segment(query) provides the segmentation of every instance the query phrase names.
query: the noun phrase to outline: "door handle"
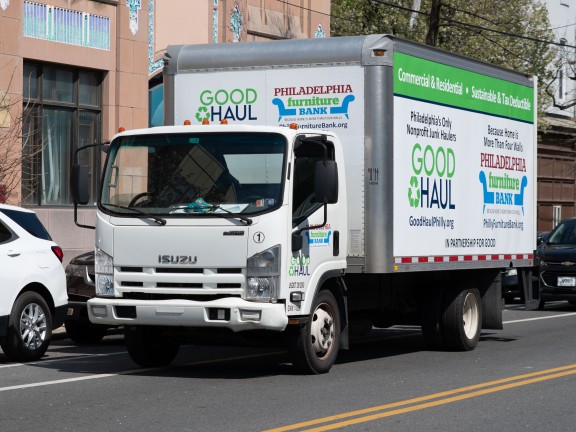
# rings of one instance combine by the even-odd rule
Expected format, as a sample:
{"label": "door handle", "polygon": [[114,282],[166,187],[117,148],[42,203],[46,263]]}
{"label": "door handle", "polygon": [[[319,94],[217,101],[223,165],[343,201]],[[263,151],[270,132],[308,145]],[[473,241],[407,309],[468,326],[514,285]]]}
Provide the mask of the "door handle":
{"label": "door handle", "polygon": [[16,257],[20,255],[20,252],[15,251],[11,250],[8,252],[8,256],[12,257]]}

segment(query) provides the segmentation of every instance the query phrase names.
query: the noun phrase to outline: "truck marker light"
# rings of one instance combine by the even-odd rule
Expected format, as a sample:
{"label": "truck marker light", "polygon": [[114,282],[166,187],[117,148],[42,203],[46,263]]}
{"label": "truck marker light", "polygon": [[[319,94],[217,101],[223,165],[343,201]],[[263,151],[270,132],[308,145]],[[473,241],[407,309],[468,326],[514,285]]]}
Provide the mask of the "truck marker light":
{"label": "truck marker light", "polygon": [[125,131],[126,129],[123,127],[119,127],[118,132],[120,133]]}
{"label": "truck marker light", "polygon": [[290,130],[291,129],[297,130],[298,129],[298,125],[295,123],[291,123],[289,126]]}
{"label": "truck marker light", "polygon": [[185,121],[184,119],[183,125],[189,126],[191,125],[191,121],[187,119]]}
{"label": "truck marker light", "polygon": [[209,125],[210,123],[208,119],[203,119],[202,121],[202,125]]}
{"label": "truck marker light", "polygon": [[386,50],[382,49],[373,49],[372,54],[373,57],[384,57],[386,52]]}
{"label": "truck marker light", "polygon": [[228,120],[226,119],[222,119],[220,122],[220,124],[226,125],[228,124]]}

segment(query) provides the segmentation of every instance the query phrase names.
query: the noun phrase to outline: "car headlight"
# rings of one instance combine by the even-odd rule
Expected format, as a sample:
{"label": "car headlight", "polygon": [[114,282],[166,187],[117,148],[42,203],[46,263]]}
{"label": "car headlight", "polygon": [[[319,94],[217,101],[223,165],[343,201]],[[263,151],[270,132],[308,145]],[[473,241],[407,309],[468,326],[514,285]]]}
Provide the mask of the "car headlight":
{"label": "car headlight", "polygon": [[96,295],[102,297],[114,297],[113,264],[113,258],[101,250],[97,248],[95,254],[95,267],[96,279],[95,283]]}
{"label": "car headlight", "polygon": [[278,300],[279,288],[280,262],[281,249],[279,244],[275,246],[255,255],[247,259],[247,285],[245,298],[249,301],[270,302],[274,303]]}

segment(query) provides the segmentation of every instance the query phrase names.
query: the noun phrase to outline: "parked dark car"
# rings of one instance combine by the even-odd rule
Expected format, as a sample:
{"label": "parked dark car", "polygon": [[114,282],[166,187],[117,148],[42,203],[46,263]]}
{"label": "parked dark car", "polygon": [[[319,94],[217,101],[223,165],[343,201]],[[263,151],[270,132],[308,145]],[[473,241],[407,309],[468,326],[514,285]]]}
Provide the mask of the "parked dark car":
{"label": "parked dark car", "polygon": [[546,239],[549,236],[550,232],[551,231],[543,231],[537,233],[537,246],[540,246]]}
{"label": "parked dark car", "polygon": [[576,305],[576,218],[571,218],[563,221],[554,229],[538,248],[537,257],[539,268],[540,302],[540,310],[544,307],[545,302],[549,301],[566,300],[571,304]]}
{"label": "parked dark car", "polygon": [[66,276],[68,299],[68,310],[65,325],[67,333],[71,340],[78,344],[86,344],[97,343],[107,334],[109,327],[107,326],[93,324],[89,321],[87,309],[87,301],[95,296],[94,277],[94,252],[87,252],[72,259],[66,267]]}
{"label": "parked dark car", "polygon": [[[516,268],[511,267],[504,270],[501,275],[502,295],[503,300],[507,303],[510,303],[518,299],[521,303],[525,303],[525,296],[522,284],[520,282],[520,276]],[[540,246],[550,233],[549,231],[542,231],[536,233],[536,249]],[[538,270],[538,261],[532,271],[533,277],[536,278]],[[538,289],[535,286],[534,290]]]}
{"label": "parked dark car", "polygon": [[502,296],[503,300],[507,303],[511,303],[518,298],[521,302],[524,302],[524,293],[521,285],[519,282],[519,277],[518,272],[516,268],[508,268],[502,272],[501,277],[502,292]]}

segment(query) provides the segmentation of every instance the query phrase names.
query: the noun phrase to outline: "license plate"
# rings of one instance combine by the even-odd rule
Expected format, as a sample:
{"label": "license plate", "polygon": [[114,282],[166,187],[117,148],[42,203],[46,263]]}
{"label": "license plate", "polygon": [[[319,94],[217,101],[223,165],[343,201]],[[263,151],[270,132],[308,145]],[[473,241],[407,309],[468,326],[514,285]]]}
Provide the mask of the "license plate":
{"label": "license plate", "polygon": [[558,279],[557,286],[562,287],[575,287],[576,285],[576,277],[558,277]]}

